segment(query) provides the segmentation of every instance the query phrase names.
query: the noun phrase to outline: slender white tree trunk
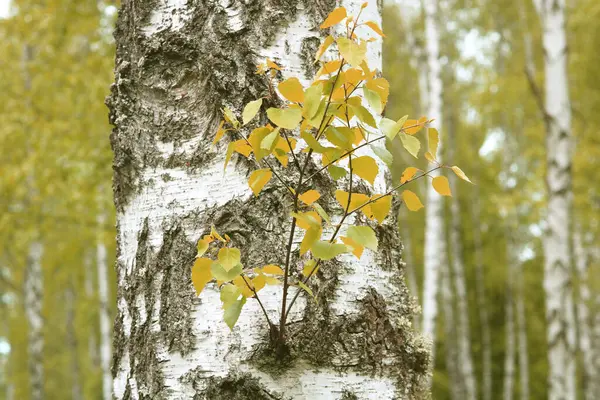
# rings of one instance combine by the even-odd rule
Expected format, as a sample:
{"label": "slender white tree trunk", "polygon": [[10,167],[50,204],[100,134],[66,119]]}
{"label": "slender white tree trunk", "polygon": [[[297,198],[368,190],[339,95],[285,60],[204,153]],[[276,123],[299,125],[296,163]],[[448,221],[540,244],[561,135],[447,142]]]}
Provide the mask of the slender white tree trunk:
{"label": "slender white tree trunk", "polygon": [[565,0],[534,0],[541,22],[545,72],[545,106],[547,157],[547,171],[546,182],[548,191],[547,226],[543,241],[545,260],[544,288],[546,295],[546,309],[549,370],[548,379],[550,400],[576,399],[575,359],[576,335],[571,273],[570,240],[572,196],[572,155],[571,108],[569,96],[567,65],[567,39],[565,21]]}
{"label": "slender white tree trunk", "polygon": [[40,400],[44,399],[44,381],[43,358],[44,341],[42,328],[43,324],[42,308],[43,304],[43,274],[41,261],[43,254],[43,244],[39,241],[35,240],[30,244],[28,252],[24,282],[24,310],[28,325],[28,338],[27,342],[28,356],[28,364],[30,379],[30,395],[32,400]]}
{"label": "slender white tree trunk", "polygon": [[593,296],[589,286],[589,281],[591,278],[588,273],[590,263],[590,259],[581,234],[581,228],[577,227],[573,234],[575,263],[577,273],[579,293],[577,305],[577,311],[579,334],[579,349],[583,361],[582,370],[584,382],[584,396],[585,400],[600,399],[600,372],[598,368],[598,364],[600,355],[598,346],[600,337],[594,339],[593,322],[593,312],[589,309],[593,302]]}
{"label": "slender white tree trunk", "polygon": [[465,398],[465,394],[459,359],[459,354],[454,306],[455,302],[454,292],[452,286],[452,279],[449,267],[445,266],[440,272],[440,291],[442,303],[443,318],[443,322],[445,338],[444,342],[445,346],[445,362],[449,380],[448,384],[451,397],[452,400],[461,400]]}
{"label": "slender white tree trunk", "polygon": [[98,278],[98,296],[100,308],[99,312],[100,326],[100,363],[102,374],[102,380],[103,400],[112,400],[112,375],[110,369],[110,362],[112,353],[111,348],[111,336],[112,328],[110,320],[108,272],[107,268],[108,264],[106,247],[102,233],[104,228],[106,217],[102,213],[97,216],[98,230],[99,231],[96,248],[96,258]]}
{"label": "slender white tree trunk", "polygon": [[67,342],[71,358],[71,372],[72,386],[71,391],[73,400],[82,400],[83,398],[81,382],[81,371],[79,363],[78,346],[76,334],[75,311],[76,300],[75,293],[72,282],[69,282],[68,287],[65,292],[66,320]]}
{"label": "slender white tree trunk", "polygon": [[[512,400],[514,391],[515,361],[515,334],[513,289],[514,279],[514,267],[512,264],[516,261],[513,254],[511,245],[507,242],[507,255],[508,271],[505,310],[505,347],[503,393],[503,400]],[[506,240],[510,243],[510,237]]]}
{"label": "slender white tree trunk", "polygon": [[529,364],[527,336],[526,316],[524,296],[524,290],[523,286],[524,280],[522,264],[518,263],[516,272],[517,280],[515,284],[516,322],[517,328],[518,354],[520,390],[520,396],[521,400],[527,400],[530,398],[529,383]]}
{"label": "slender white tree trunk", "polygon": [[[438,310],[439,275],[441,270],[447,264],[443,208],[443,203],[441,198],[429,184],[427,192],[426,209],[426,222],[424,262],[423,325],[423,332],[432,339],[433,345],[432,357],[435,357],[435,342],[436,322]],[[428,64],[428,118],[437,118],[433,125],[441,132],[442,108],[442,82],[440,72],[438,18],[438,0],[424,0],[425,18],[426,49]],[[438,149],[438,160],[441,160],[441,145]]]}
{"label": "slender white tree trunk", "polygon": [[[468,297],[466,283],[463,250],[460,205],[458,195],[457,179],[454,175],[450,175],[450,181],[451,189],[453,196],[451,200],[451,215],[450,246],[452,250],[452,260],[451,265],[453,273],[458,318],[456,329],[458,349],[458,360],[464,387],[464,399],[469,400],[475,400],[477,397],[477,390],[471,348],[471,339],[469,317]],[[454,114],[451,120],[448,135],[450,152],[451,150],[450,158],[453,158],[456,153],[456,138],[457,130],[455,126]]]}
{"label": "slender white tree trunk", "polygon": [[484,400],[491,400],[492,396],[492,365],[491,336],[485,286],[485,271],[483,241],[483,233],[481,227],[481,206],[479,196],[479,192],[475,189],[472,213],[475,258],[476,288],[477,307],[481,329],[481,344],[482,348],[481,353],[482,377],[481,382],[481,398]]}
{"label": "slender white tree trunk", "polygon": [[[196,254],[196,241],[214,225],[241,247],[245,265],[256,266],[280,260],[283,238],[289,229],[289,211],[280,191],[269,187],[256,199],[246,184],[247,168],[242,161],[223,172],[224,150],[217,152],[211,145],[223,105],[240,111],[245,103],[265,95],[265,83],[255,73],[257,64],[268,57],[283,65],[283,76],[312,77],[319,24],[331,9],[321,9],[322,2],[217,1],[206,4],[172,0],[145,2],[123,1],[115,35],[117,44],[116,77],[108,103],[115,128],[111,137],[114,154],[114,186],[118,228],[117,271],[118,288],[113,361],[115,399],[169,398],[176,399],[350,399],[413,399],[421,392],[429,365],[428,344],[410,331],[409,294],[402,280],[396,221],[382,227],[391,241],[375,254],[365,254],[359,263],[345,256],[341,268],[321,268],[323,275],[315,280],[315,292],[323,300],[316,304],[302,296],[290,318],[288,329],[290,356],[283,363],[269,353],[269,329],[255,300],[248,300],[232,333],[223,321],[219,292],[209,285],[196,299],[189,273]],[[262,289],[260,298],[272,320],[276,320],[282,292],[277,286]],[[381,48],[372,44],[368,54],[372,66],[381,69]],[[370,3],[360,18],[381,22],[376,3]],[[363,1],[343,1],[351,14],[357,14]]]}

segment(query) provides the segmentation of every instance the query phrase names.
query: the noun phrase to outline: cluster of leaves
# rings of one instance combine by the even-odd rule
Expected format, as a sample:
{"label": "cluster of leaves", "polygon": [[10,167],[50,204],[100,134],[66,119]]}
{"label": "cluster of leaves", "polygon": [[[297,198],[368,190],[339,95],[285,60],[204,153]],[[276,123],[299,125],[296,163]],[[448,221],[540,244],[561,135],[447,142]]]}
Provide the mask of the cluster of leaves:
{"label": "cluster of leaves", "polygon": [[[260,268],[244,269],[240,261],[240,250],[230,246],[230,239],[221,237],[214,230],[199,242],[197,259],[191,272],[198,295],[213,278],[220,288],[226,322],[230,328],[234,326],[248,297],[259,299],[258,292],[267,284],[283,284],[283,292],[279,336],[284,339],[286,318],[300,291],[287,303],[288,286],[296,286],[312,295],[307,283],[323,262],[348,252],[360,259],[365,248],[376,251],[379,244],[375,232],[369,225],[347,226],[343,235],[338,236],[348,217],[359,212],[374,223],[381,224],[390,212],[394,193],[404,186],[441,168],[448,168],[435,161],[439,139],[437,130],[428,127],[428,118],[409,119],[407,115],[395,121],[381,116],[388,102],[389,82],[368,67],[367,60],[367,41],[357,37],[356,28],[364,25],[383,37],[382,29],[373,21],[359,23],[360,12],[356,19],[347,15],[345,8],[339,7],[332,11],[320,28],[326,29],[345,21],[345,36],[327,36],[316,53],[315,62],[321,65],[313,81],[305,88],[298,78],[293,77],[280,81],[275,88],[275,80],[281,67],[269,59],[258,66],[257,73],[264,76],[269,85],[270,101],[277,93],[287,101],[282,108],[270,107],[265,110],[266,118],[261,115],[265,98],[252,101],[245,106],[240,119],[228,108],[223,109],[224,117],[213,140],[215,144],[228,134],[231,139],[226,152],[225,169],[234,152],[253,160],[259,167],[249,175],[248,185],[256,197],[274,177],[292,200],[291,225],[285,265],[268,265]],[[427,130],[428,149],[423,156],[434,166],[427,172],[411,166],[405,169],[399,181],[388,190],[372,195],[360,193],[353,186],[355,179],[362,179],[375,189],[385,185],[375,184],[382,165],[392,166],[393,157],[383,144],[398,140],[413,157],[418,158],[422,145],[417,133]],[[334,196],[343,212],[340,220],[334,223],[320,203],[321,194],[310,184],[317,174],[328,174],[333,180],[347,183],[348,190],[336,190]],[[297,228],[304,231],[299,251],[302,260],[301,279],[292,278],[290,261],[294,235]],[[408,189],[401,192],[402,202],[414,212],[423,206],[417,195]],[[431,180],[435,190],[446,197],[451,195],[447,177],[437,176]],[[220,246],[216,260],[202,257],[212,242]],[[329,238],[322,238],[324,227],[332,228],[333,233]],[[450,167],[460,178],[469,180],[458,167]],[[317,166],[316,172],[307,174],[310,162]],[[328,61],[320,60],[327,52],[334,58]],[[296,174],[284,174],[288,168],[297,168]],[[257,127],[260,120],[270,121]],[[335,43],[337,51],[329,50]],[[294,176],[295,182],[288,182]]]}

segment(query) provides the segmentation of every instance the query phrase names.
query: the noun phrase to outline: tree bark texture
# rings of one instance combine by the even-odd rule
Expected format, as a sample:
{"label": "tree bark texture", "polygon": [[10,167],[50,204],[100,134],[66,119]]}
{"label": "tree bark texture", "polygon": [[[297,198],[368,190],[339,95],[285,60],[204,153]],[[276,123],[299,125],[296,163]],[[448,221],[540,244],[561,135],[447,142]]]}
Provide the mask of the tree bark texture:
{"label": "tree bark texture", "polygon": [[30,244],[28,254],[25,274],[24,287],[24,310],[28,325],[28,364],[30,379],[30,395],[32,400],[40,400],[44,399],[44,381],[43,358],[44,339],[43,334],[43,318],[42,314],[43,298],[43,273],[42,268],[43,244],[39,241],[35,240]]}
{"label": "tree bark texture", "polygon": [[547,226],[543,241],[545,261],[544,287],[546,295],[546,308],[549,373],[548,380],[550,400],[563,400],[576,398],[575,362],[576,340],[575,317],[572,290],[571,230],[572,226],[572,162],[573,140],[571,129],[571,107],[569,95],[567,64],[567,38],[565,22],[565,0],[533,0],[541,20],[545,76],[545,96],[544,115],[546,123],[547,169],[546,175],[547,195]]}
{"label": "tree bark texture", "polygon": [[[378,228],[380,251],[364,254],[360,262],[348,257],[323,264],[311,287],[320,302],[300,296],[288,320],[288,358],[274,358],[269,341],[269,330],[257,302],[249,298],[233,331],[224,324],[218,290],[210,283],[197,299],[189,277],[198,239],[214,225],[219,232],[228,234],[241,251],[243,265],[258,266],[283,261],[290,209],[277,185],[268,186],[255,198],[246,183],[252,167],[240,158],[223,173],[225,149],[211,145],[224,106],[240,112],[247,102],[268,95],[267,84],[255,73],[257,65],[268,57],[284,67],[282,77],[296,76],[306,85],[315,73],[314,54],[324,33],[317,28],[336,4],[331,0],[287,2],[263,0],[253,2],[160,0],[147,2],[123,0],[115,35],[117,46],[115,80],[108,103],[114,128],[111,138],[114,155],[114,189],[118,229],[117,269],[118,285],[113,362],[115,399],[404,399],[419,398],[429,367],[428,343],[411,330],[411,297],[404,283],[396,218]],[[272,320],[277,321],[283,288],[274,286],[263,289],[259,296]],[[381,70],[381,47],[371,43],[368,55],[371,66]],[[380,22],[378,4],[370,3],[360,18]],[[321,193],[332,193],[335,187],[327,178],[316,184]],[[356,15],[363,1],[343,1],[349,13]]]}

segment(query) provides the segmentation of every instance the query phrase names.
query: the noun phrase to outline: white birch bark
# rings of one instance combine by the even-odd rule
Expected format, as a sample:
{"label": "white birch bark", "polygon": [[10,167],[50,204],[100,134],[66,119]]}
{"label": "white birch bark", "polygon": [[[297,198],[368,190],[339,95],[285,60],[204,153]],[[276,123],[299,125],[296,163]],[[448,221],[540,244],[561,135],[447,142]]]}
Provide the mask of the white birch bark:
{"label": "white birch bark", "polygon": [[549,372],[548,376],[549,400],[575,399],[576,395],[575,362],[576,335],[571,273],[570,240],[572,196],[572,179],[571,175],[573,142],[571,128],[571,108],[569,96],[567,65],[567,44],[565,20],[565,0],[533,0],[541,20],[545,76],[545,108],[544,112],[546,121],[547,169],[546,179],[548,194],[548,201],[546,218],[547,226],[543,240],[545,261],[544,287],[546,295],[546,307]]}
{"label": "white birch bark", "polygon": [[575,264],[578,281],[579,294],[577,304],[577,313],[579,333],[578,342],[582,360],[583,385],[584,399],[589,400],[598,399],[600,396],[600,389],[599,350],[598,346],[600,337],[594,338],[593,319],[593,310],[589,309],[593,302],[593,294],[589,286],[589,281],[591,278],[588,272],[590,264],[590,257],[583,240],[580,227],[577,227],[573,234]]}
{"label": "white birch bark", "polygon": [[[223,233],[228,233],[251,263],[262,262],[271,249],[277,258],[289,213],[276,190],[267,188],[256,201],[246,183],[247,169],[241,161],[223,173],[224,149],[217,154],[210,144],[219,120],[219,107],[227,105],[239,111],[247,101],[261,97],[264,88],[254,68],[268,56],[284,67],[283,76],[309,77],[319,24],[330,9],[322,10],[320,2],[214,2],[207,6],[196,6],[189,2],[172,0],[155,2],[123,2],[117,26],[117,52],[116,81],[108,102],[115,127],[111,138],[115,156],[114,186],[118,228],[117,276],[118,282],[113,368],[115,399],[167,398],[180,399],[270,398],[315,399],[392,399],[413,398],[419,392],[428,368],[428,350],[426,342],[410,333],[409,294],[403,285],[397,257],[382,258],[382,252],[398,256],[400,252],[385,246],[376,254],[365,254],[360,262],[343,257],[344,271],[339,270],[335,285],[330,283],[331,297],[317,306],[301,297],[290,317],[290,336],[306,340],[294,350],[293,358],[282,366],[271,358],[267,367],[254,360],[268,349],[269,332],[256,301],[248,300],[232,333],[223,321],[219,293],[210,285],[195,299],[189,272],[196,253],[195,242],[215,224]],[[259,294],[270,318],[276,321],[282,288],[269,286]],[[386,326],[382,344],[401,333],[405,341],[375,350],[364,345],[378,328],[372,322]],[[381,49],[377,43],[371,46],[367,56],[372,66],[381,70]],[[378,8],[370,3],[360,18],[381,22]],[[363,1],[343,1],[350,13],[356,14]],[[397,225],[387,230],[397,235]],[[334,273],[322,267],[324,274]],[[363,318],[371,314],[371,323]]]}
{"label": "white birch bark", "polygon": [[72,282],[69,282],[68,287],[65,292],[66,318],[67,344],[69,349],[71,361],[70,360],[72,385],[71,390],[72,400],[82,400],[83,396],[81,382],[81,371],[79,363],[78,346],[76,334],[75,311],[75,306],[76,300]]}
{"label": "white birch bark", "polygon": [[462,373],[459,362],[460,357],[458,353],[460,350],[458,345],[454,307],[455,301],[451,275],[449,266],[445,266],[440,272],[440,288],[442,303],[444,330],[445,338],[444,342],[446,350],[445,355],[446,370],[448,374],[448,383],[450,395],[452,400],[461,400],[465,398]]}
{"label": "white birch bark", "polygon": [[[454,285],[456,295],[457,317],[456,331],[458,348],[458,360],[464,387],[464,399],[473,400],[477,399],[477,391],[471,347],[471,339],[469,317],[468,297],[466,283],[463,250],[460,205],[459,201],[457,179],[453,173],[450,177],[451,192],[453,196],[451,200],[451,216],[450,245],[452,256],[451,266],[453,271]],[[453,114],[448,134],[449,147],[451,152],[450,158],[453,158],[456,153],[456,136],[457,132]]]}
{"label": "white birch bark", "polygon": [[475,191],[472,211],[473,215],[472,219],[473,223],[474,239],[475,263],[476,281],[476,291],[477,305],[481,330],[481,357],[482,373],[481,396],[483,400],[491,400],[492,396],[492,365],[491,342],[491,336],[485,286],[485,269],[482,238],[483,233],[481,227],[481,206],[477,187],[475,187]]}
{"label": "white birch bark", "polygon": [[511,238],[507,235],[507,275],[505,309],[505,343],[503,389],[503,400],[512,400],[514,391],[515,363],[515,334],[514,311],[513,286],[514,284],[514,264],[516,261],[512,247]]}
{"label": "white birch bark", "polygon": [[30,396],[32,400],[40,400],[44,399],[44,381],[43,358],[44,341],[42,328],[43,324],[42,308],[43,304],[43,275],[41,262],[43,254],[43,244],[35,239],[29,246],[24,282],[24,309],[25,315],[28,325],[27,343],[28,355],[28,364],[30,380]]}
{"label": "white birch bark", "polygon": [[102,373],[102,391],[104,400],[112,400],[112,375],[110,369],[110,362],[112,353],[111,348],[111,338],[112,328],[110,320],[109,299],[108,268],[107,252],[102,233],[106,218],[104,214],[100,213],[97,218],[98,228],[98,235],[96,249],[96,259],[98,278],[98,291],[99,309],[100,331],[100,346],[99,350],[100,360],[100,365]]}
{"label": "white birch bark", "polygon": [[[440,270],[446,266],[446,246],[444,232],[443,204],[441,198],[429,184],[427,191],[424,266],[423,315],[423,332],[433,340],[435,350],[435,335],[438,310],[439,276]],[[428,117],[437,119],[433,124],[441,133],[442,107],[442,84],[440,72],[438,18],[438,0],[424,0],[425,18],[426,49],[428,64]],[[441,145],[438,149],[438,160],[441,160]],[[433,360],[435,355],[433,350],[432,354]]]}
{"label": "white birch bark", "polygon": [[516,293],[516,320],[517,330],[518,352],[520,396],[521,400],[528,400],[530,397],[529,382],[529,363],[528,344],[526,322],[526,316],[523,285],[524,280],[523,273],[522,264],[519,263],[517,272]]}

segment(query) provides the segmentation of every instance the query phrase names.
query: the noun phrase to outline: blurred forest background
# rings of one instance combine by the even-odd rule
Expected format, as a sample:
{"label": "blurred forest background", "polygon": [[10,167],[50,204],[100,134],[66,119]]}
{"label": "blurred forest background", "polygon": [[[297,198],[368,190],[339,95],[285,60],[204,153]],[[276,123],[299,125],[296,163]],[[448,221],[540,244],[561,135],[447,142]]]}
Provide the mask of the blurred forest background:
{"label": "blurred forest background", "polygon": [[[102,377],[107,377],[116,285],[113,269],[115,246],[114,211],[112,203],[110,131],[104,99],[113,80],[114,44],[111,33],[118,6],[117,2],[93,0],[13,0],[0,20],[0,399],[28,399],[42,384],[46,399],[109,399]],[[428,117],[443,119],[446,161],[456,161],[477,185],[455,182],[454,197],[446,200],[447,272],[442,280],[433,390],[434,399],[459,399],[465,376],[458,344],[467,338],[479,399],[546,399],[548,374],[542,236],[545,228],[546,180],[545,121],[533,89],[544,82],[540,20],[530,0],[441,0],[439,9],[444,115]],[[572,278],[578,322],[578,396],[583,399],[585,390],[600,380],[600,205],[600,80],[597,73],[600,62],[600,2],[596,0],[567,0],[567,28],[569,56],[569,80],[575,141],[573,172],[574,201],[572,234]],[[384,1],[384,71],[391,84],[390,115],[423,115],[424,22],[419,0]],[[421,299],[424,261],[425,209],[416,213],[403,213],[399,227],[404,241],[407,281],[416,298]],[[425,199],[425,187],[414,188]]]}

